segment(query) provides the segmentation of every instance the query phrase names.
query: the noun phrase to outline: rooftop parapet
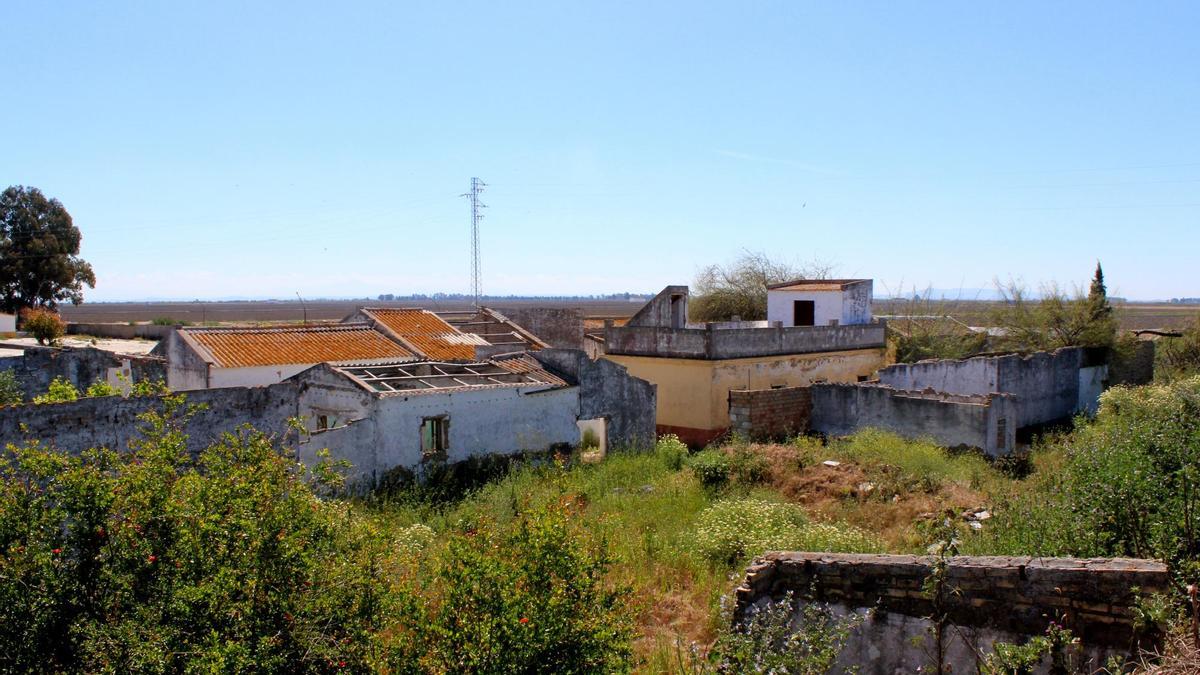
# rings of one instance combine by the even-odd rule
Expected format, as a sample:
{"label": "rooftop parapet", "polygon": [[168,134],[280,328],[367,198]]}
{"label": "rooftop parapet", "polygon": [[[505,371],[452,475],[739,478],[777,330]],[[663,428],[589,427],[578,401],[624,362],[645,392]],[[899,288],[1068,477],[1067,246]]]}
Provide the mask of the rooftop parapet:
{"label": "rooftop parapet", "polygon": [[880,322],[871,324],[836,326],[721,328],[716,324],[708,324],[703,328],[678,328],[628,325],[621,327],[606,326],[604,333],[605,353],[612,355],[641,356],[713,360],[879,348],[886,347],[886,324]]}

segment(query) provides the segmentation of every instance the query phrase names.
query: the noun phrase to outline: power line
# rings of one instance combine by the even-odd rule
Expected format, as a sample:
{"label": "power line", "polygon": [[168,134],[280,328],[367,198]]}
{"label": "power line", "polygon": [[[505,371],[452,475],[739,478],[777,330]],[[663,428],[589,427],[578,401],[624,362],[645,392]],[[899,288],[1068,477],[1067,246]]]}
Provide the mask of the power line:
{"label": "power line", "polygon": [[479,238],[479,223],[483,216],[480,210],[487,206],[479,201],[479,196],[487,185],[476,177],[471,177],[471,191],[460,196],[470,199],[471,208],[471,288],[470,293],[473,297],[473,303],[477,308],[480,304],[481,292]]}

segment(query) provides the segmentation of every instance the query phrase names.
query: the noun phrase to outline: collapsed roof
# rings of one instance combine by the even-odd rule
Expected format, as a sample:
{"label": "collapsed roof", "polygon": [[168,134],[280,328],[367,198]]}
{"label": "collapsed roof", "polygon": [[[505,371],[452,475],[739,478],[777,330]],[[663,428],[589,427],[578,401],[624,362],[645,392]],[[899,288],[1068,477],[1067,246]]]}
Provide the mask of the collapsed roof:
{"label": "collapsed roof", "polygon": [[569,383],[547,370],[531,356],[523,356],[468,363],[452,363],[431,361],[382,363],[365,365],[331,366],[334,371],[350,379],[363,388],[373,393],[382,395],[399,393],[406,394],[455,391],[485,388],[542,385],[547,389],[566,387]]}

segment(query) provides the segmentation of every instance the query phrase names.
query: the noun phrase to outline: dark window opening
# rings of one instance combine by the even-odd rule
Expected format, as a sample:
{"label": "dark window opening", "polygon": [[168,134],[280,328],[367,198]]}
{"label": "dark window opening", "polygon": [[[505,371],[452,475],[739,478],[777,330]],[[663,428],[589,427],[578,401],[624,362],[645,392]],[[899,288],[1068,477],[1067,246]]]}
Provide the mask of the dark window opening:
{"label": "dark window opening", "polygon": [[448,436],[449,418],[445,416],[424,418],[421,425],[421,446],[423,456],[428,457],[445,455],[448,449]]}
{"label": "dark window opening", "polygon": [[319,415],[317,419],[317,430],[327,430],[329,427],[328,417],[325,415]]}
{"label": "dark window opening", "polygon": [[997,423],[997,441],[996,445],[998,450],[1006,450],[1006,443],[1007,421],[1005,418],[1000,418]]}
{"label": "dark window opening", "polygon": [[794,315],[793,326],[811,326],[815,325],[815,302],[807,300],[799,300],[793,302],[794,308]]}
{"label": "dark window opening", "polygon": [[858,376],[857,377],[857,382],[864,382],[868,381],[869,376],[865,375],[860,375]]}

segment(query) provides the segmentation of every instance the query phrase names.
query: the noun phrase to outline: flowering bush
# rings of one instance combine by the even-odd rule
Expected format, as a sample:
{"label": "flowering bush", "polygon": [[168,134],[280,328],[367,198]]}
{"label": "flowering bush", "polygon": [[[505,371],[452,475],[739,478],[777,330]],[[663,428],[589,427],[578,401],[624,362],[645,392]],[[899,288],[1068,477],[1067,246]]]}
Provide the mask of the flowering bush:
{"label": "flowering bush", "polygon": [[716,563],[731,564],[770,550],[853,552],[876,552],[882,550],[882,546],[875,538],[859,529],[848,526],[810,522],[798,505],[747,498],[720,500],[701,513],[692,536],[692,549],[701,556]]}

